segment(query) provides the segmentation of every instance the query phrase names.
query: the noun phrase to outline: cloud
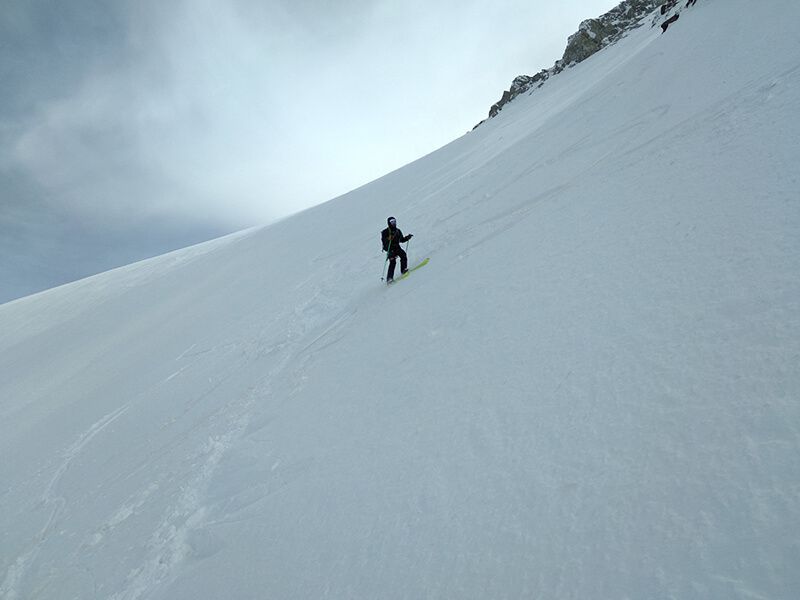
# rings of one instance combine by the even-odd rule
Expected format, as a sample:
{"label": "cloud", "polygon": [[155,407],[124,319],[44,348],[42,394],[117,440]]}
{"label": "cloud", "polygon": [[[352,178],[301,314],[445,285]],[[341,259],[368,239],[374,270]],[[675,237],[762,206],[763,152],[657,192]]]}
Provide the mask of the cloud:
{"label": "cloud", "polygon": [[[495,4],[489,11],[484,2],[288,2],[202,0],[161,3],[150,1],[124,3],[118,13],[101,21],[125,23],[124,35],[105,60],[94,55],[89,68],[78,76],[79,85],[62,96],[39,100],[41,106],[29,117],[11,152],[17,165],[75,209],[100,220],[106,212],[170,216],[192,214],[213,215],[233,227],[278,217],[344,192],[432,150],[470,128],[483,114],[465,115],[459,105],[474,83],[463,74],[501,68],[497,61],[524,33],[518,29],[536,30],[535,22],[504,33],[497,28],[512,21],[507,11],[521,11],[519,2]],[[503,88],[487,88],[483,112]],[[95,50],[107,48],[108,41],[94,41]]]}
{"label": "cloud", "polygon": [[274,168],[257,146],[270,149],[269,136],[277,129],[268,117],[270,95],[262,87],[270,75],[258,72],[256,57],[258,47],[239,23],[219,8],[225,4],[208,2],[170,14],[151,12],[146,19],[132,19],[125,54],[84,74],[81,85],[68,95],[44,101],[28,119],[10,151],[15,165],[31,175],[38,184],[61,195],[60,201],[86,216],[102,219],[104,214],[133,213],[146,217],[215,212],[230,224],[244,224],[255,213],[269,219],[269,211],[252,210],[258,201],[256,182]]}

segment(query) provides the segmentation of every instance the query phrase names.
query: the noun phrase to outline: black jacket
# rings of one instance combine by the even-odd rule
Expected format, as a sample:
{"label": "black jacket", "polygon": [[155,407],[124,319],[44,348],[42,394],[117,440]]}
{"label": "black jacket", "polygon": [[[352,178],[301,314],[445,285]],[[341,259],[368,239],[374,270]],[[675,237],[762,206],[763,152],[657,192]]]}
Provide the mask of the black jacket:
{"label": "black jacket", "polygon": [[381,232],[382,245],[384,251],[388,252],[390,257],[397,255],[397,251],[401,249],[400,244],[408,241],[411,236],[403,236],[402,231],[398,228],[392,229],[388,227]]}

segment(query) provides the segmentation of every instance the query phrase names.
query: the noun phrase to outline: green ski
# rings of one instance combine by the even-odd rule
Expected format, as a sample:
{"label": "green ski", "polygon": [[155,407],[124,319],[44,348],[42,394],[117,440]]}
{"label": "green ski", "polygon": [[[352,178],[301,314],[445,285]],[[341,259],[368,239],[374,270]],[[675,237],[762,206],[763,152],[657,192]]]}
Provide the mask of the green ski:
{"label": "green ski", "polygon": [[409,269],[399,277],[393,280],[388,282],[388,284],[394,283],[394,282],[402,280],[409,276],[410,273],[428,264],[430,258],[426,258],[415,266]]}

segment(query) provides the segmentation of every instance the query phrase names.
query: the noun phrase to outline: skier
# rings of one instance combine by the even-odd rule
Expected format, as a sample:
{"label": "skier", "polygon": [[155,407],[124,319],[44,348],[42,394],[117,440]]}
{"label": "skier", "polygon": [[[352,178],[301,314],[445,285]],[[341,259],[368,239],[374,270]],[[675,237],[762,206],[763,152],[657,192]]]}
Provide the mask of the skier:
{"label": "skier", "polygon": [[401,248],[400,244],[408,241],[413,237],[413,233],[403,237],[403,233],[396,226],[396,219],[390,216],[387,220],[388,227],[381,232],[383,251],[387,253],[387,257],[389,261],[389,265],[387,277],[387,283],[391,283],[393,279],[397,257],[399,257],[401,262],[401,274],[405,274],[408,270],[407,253]]}

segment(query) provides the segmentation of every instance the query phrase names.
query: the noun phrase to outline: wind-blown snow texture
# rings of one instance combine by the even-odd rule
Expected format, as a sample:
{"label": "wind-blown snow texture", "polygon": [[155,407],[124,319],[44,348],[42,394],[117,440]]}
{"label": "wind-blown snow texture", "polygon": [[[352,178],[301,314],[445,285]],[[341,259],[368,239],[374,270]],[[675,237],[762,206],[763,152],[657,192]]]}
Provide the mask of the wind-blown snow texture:
{"label": "wind-blown snow texture", "polygon": [[[665,34],[646,26],[553,80],[531,97],[520,97],[486,125],[426,158],[329,203],[273,225],[160,257],[0,306],[0,597],[5,599],[390,598],[797,598],[800,594],[800,218],[797,189],[800,129],[800,3],[702,0]],[[431,256],[431,263],[397,287],[382,286],[379,232],[390,213],[411,233],[411,260]]]}

